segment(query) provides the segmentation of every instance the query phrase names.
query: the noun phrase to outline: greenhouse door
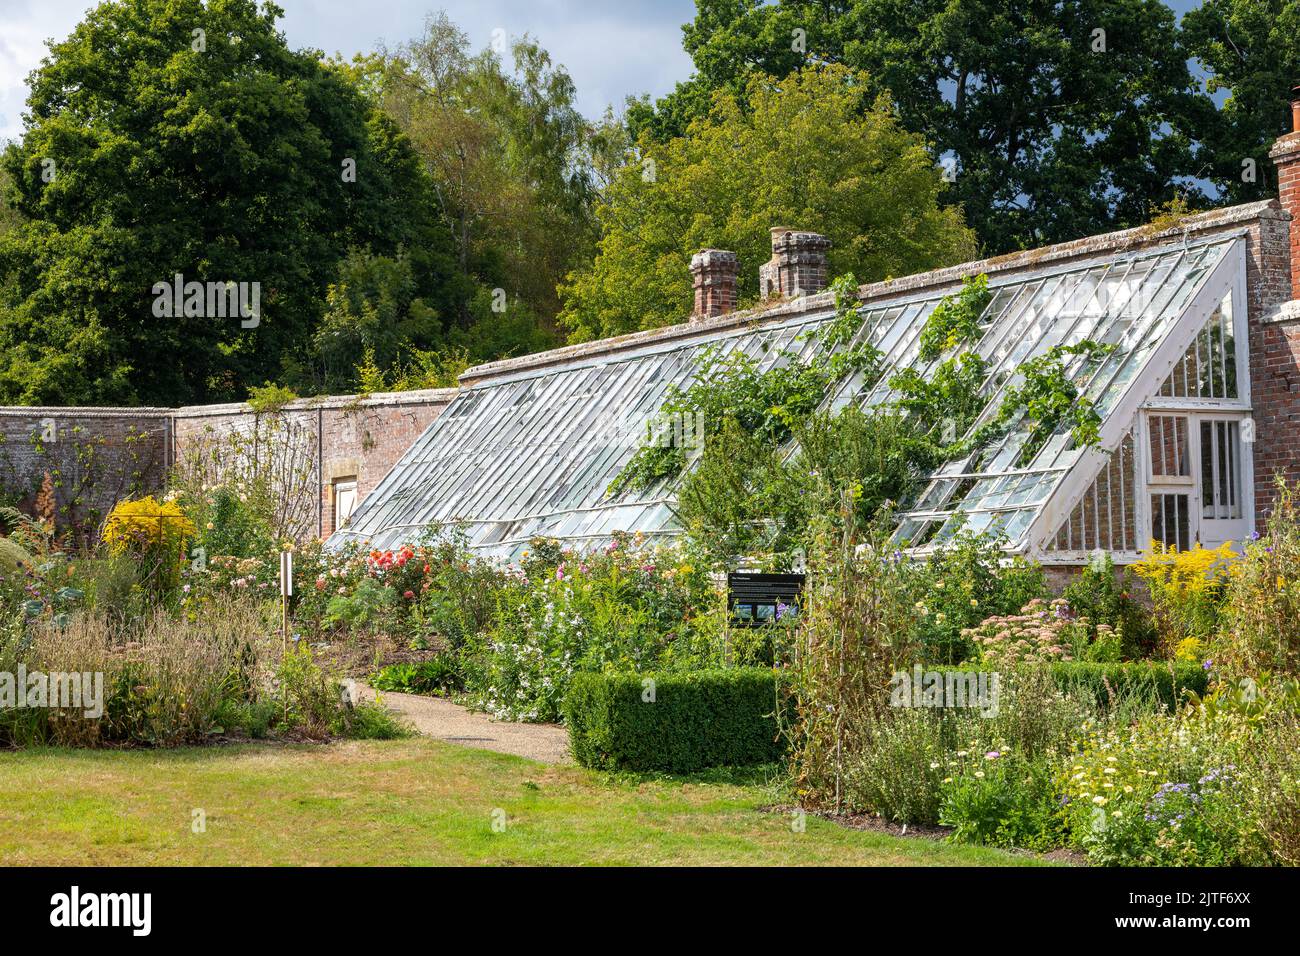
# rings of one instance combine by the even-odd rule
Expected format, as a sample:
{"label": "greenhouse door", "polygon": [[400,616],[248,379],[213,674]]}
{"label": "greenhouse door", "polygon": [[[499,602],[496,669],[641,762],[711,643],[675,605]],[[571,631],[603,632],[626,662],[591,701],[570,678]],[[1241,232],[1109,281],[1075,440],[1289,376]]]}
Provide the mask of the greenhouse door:
{"label": "greenhouse door", "polygon": [[1239,546],[1249,532],[1250,510],[1246,492],[1248,475],[1241,434],[1241,416],[1228,414],[1153,412],[1146,415],[1147,475],[1151,539],[1168,547],[1187,550],[1197,543],[1214,549],[1228,540]]}

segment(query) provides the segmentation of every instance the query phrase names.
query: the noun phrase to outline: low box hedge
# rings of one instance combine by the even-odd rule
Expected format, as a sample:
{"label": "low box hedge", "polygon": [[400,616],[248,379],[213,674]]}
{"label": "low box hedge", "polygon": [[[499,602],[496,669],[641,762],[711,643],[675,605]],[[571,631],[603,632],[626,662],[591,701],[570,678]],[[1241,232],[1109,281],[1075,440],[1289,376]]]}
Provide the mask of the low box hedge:
{"label": "low box hedge", "polygon": [[1187,690],[1203,696],[1208,684],[1208,674],[1199,663],[1146,661],[1121,663],[1099,663],[1076,661],[1051,664],[1052,674],[1058,686],[1067,693],[1090,693],[1096,701],[1106,703],[1111,692],[1120,698],[1141,694],[1153,694],[1162,702],[1172,709],[1187,701]]}
{"label": "low box hedge", "polygon": [[[1121,699],[1147,695],[1173,709],[1187,701],[1187,690],[1203,696],[1208,685],[1209,675],[1199,664],[1192,662],[1147,661],[1112,663],[1071,661],[1048,664],[1053,680],[1062,691],[1106,704],[1112,694]],[[989,671],[998,669],[987,665],[967,663],[956,669],[967,671]],[[943,665],[933,665],[929,670],[944,670]]]}
{"label": "low box hedge", "polygon": [[776,676],[771,669],[738,668],[652,674],[614,673],[582,673],[574,676],[565,703],[571,750],[577,762],[587,767],[610,770],[691,772],[710,767],[763,763],[777,760],[785,750],[777,738],[776,708]]}

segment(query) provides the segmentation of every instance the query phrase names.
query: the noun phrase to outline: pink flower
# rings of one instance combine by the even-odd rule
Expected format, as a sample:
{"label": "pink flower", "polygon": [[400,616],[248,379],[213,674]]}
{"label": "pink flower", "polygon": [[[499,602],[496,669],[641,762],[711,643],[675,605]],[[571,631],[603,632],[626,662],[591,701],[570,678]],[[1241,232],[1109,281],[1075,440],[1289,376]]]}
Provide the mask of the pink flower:
{"label": "pink flower", "polygon": [[414,599],[415,595],[413,591],[407,590],[403,595],[405,599],[410,600]]}

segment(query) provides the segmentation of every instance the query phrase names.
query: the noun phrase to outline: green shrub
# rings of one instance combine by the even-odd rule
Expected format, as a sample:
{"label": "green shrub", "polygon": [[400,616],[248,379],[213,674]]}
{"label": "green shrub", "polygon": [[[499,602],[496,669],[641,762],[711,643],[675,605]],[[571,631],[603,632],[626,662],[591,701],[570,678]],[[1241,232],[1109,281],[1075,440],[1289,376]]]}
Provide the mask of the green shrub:
{"label": "green shrub", "polygon": [[442,653],[428,660],[417,663],[400,663],[384,667],[370,678],[369,682],[373,689],[403,693],[443,696],[463,688],[463,677],[457,662],[450,654]]}
{"label": "green shrub", "polygon": [[339,735],[353,739],[374,740],[386,740],[408,738],[414,733],[410,726],[378,702],[361,702],[341,711],[341,718],[336,730]]}
{"label": "green shrub", "polygon": [[[1189,693],[1202,696],[1210,684],[1210,673],[1194,662],[1168,662],[1152,661],[1109,663],[1086,661],[1057,661],[1045,665],[1057,689],[1082,702],[1104,710],[1129,708],[1143,713],[1163,707],[1173,710],[1188,701]],[[967,663],[951,669],[963,671],[991,670],[987,665]]]}
{"label": "green shrub", "polygon": [[757,668],[738,668],[726,670],[704,670],[680,674],[584,673],[575,675],[565,702],[571,749],[579,763],[592,768],[685,773],[709,767],[763,763],[778,760],[783,750],[777,740],[775,671]]}
{"label": "green shrub", "polygon": [[229,699],[222,702],[216,713],[216,722],[221,730],[230,735],[245,735],[254,739],[267,738],[281,713],[280,705],[269,697],[255,700]]}
{"label": "green shrub", "polygon": [[1274,507],[1261,536],[1246,544],[1245,554],[1229,578],[1220,627],[1211,639],[1209,654],[1216,669],[1235,678],[1265,674],[1300,676],[1300,507],[1294,489],[1279,481]]}
{"label": "green shrub", "polygon": [[1052,761],[1044,759],[1026,759],[1017,754],[989,751],[965,761],[967,767],[979,768],[962,773],[950,768],[941,789],[940,823],[953,828],[951,842],[1045,850],[1050,850],[1065,843],[1064,819],[1053,775]]}
{"label": "green shrub", "polygon": [[1099,626],[1108,626],[1120,635],[1122,655],[1129,658],[1147,657],[1156,647],[1156,632],[1150,613],[1132,595],[1137,583],[1128,569],[1116,569],[1110,554],[1100,553],[1063,589],[1062,596],[1074,613],[1087,621],[1091,634],[1095,640]]}
{"label": "green shrub", "polygon": [[[847,715],[843,729],[841,806],[849,811],[873,813],[896,822],[932,825],[942,821],[955,828],[955,840],[1027,847],[1047,846],[1059,828],[1050,810],[1049,769],[1072,749],[1080,727],[1094,714],[1091,708],[1061,692],[1043,667],[1024,667],[1000,675],[994,712],[969,707],[891,706],[883,705]],[[815,791],[802,799],[822,797]]]}
{"label": "green shrub", "polygon": [[717,617],[708,613],[719,604],[717,589],[705,570],[679,545],[654,545],[629,535],[618,534],[597,553],[579,554],[564,548],[561,562],[551,571],[535,567],[526,579],[518,578],[518,588],[503,593],[500,609],[490,629],[470,639],[464,649],[466,689],[473,704],[498,719],[540,722],[559,721],[572,676],[580,672],[659,672],[691,670],[723,664],[724,644],[717,630]]}
{"label": "green shrub", "polygon": [[363,578],[350,593],[336,595],[329,600],[323,621],[326,626],[343,628],[355,632],[381,628],[383,624],[390,621],[398,605],[398,596],[396,592],[371,578]]}
{"label": "green shrub", "polygon": [[195,514],[200,544],[209,556],[258,557],[271,553],[276,547],[272,526],[276,502],[270,488],[263,483],[250,484],[241,490],[233,486],[221,486],[207,493],[200,504],[187,506],[187,512]]}
{"label": "green shrub", "polygon": [[1205,694],[1210,675],[1198,664],[1190,662],[1155,662],[1101,663],[1076,661],[1050,664],[1052,676],[1060,689],[1076,697],[1089,698],[1099,705],[1108,707],[1125,700],[1145,699],[1153,704],[1159,702],[1172,710],[1186,701],[1188,691],[1200,695]]}
{"label": "green shrub", "polygon": [[915,631],[928,659],[935,663],[956,664],[971,657],[976,650],[972,640],[961,632],[977,627],[990,616],[1017,615],[1030,601],[1049,597],[1040,565],[1019,556],[1009,558],[1002,549],[1003,541],[993,536],[963,530],[942,544],[928,559],[911,562],[913,591],[917,594],[920,614]]}

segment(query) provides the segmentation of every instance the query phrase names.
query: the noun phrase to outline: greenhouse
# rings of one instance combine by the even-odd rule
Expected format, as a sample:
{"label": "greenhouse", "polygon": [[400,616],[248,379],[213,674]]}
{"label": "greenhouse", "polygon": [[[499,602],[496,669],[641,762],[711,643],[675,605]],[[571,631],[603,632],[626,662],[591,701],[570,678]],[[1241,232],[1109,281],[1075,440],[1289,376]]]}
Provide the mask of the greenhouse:
{"label": "greenhouse", "polygon": [[[696,318],[690,323],[471,370],[460,392],[332,538],[331,547],[357,542],[384,549],[414,539],[431,524],[461,523],[476,550],[515,560],[534,536],[556,537],[577,547],[594,547],[618,531],[674,535],[674,480],[611,494],[610,487],[644,441],[648,422],[657,439],[678,442],[696,457],[702,423],[657,419],[667,398],[691,382],[704,357],[744,352],[761,366],[812,359],[820,350],[870,344],[879,356],[868,370],[849,373],[829,390],[823,408],[875,407],[894,402],[898,372],[910,369],[925,378],[950,354],[922,359],[921,334],[936,307],[953,296],[964,277],[987,276],[987,300],[972,347],[982,361],[984,411],[968,429],[973,433],[998,412],[1004,395],[1021,381],[1025,362],[1057,354],[1079,395],[1091,402],[1099,418],[1097,441],[1081,446],[1066,425],[1030,446],[1027,424],[1014,421],[990,442],[938,467],[899,521],[899,545],[923,551],[941,544],[963,527],[1001,535],[1009,548],[1049,563],[1078,564],[1098,548],[1130,561],[1153,540],[1181,547],[1241,540],[1255,528],[1246,285],[1248,250],[1270,209],[1237,207],[1234,223],[1253,222],[1251,229],[1189,224],[1147,237],[1138,230],[862,288],[853,321],[857,333],[830,346],[818,331],[838,316],[830,294],[789,296],[779,307]],[[1070,348],[1095,342],[1096,350]]]}

